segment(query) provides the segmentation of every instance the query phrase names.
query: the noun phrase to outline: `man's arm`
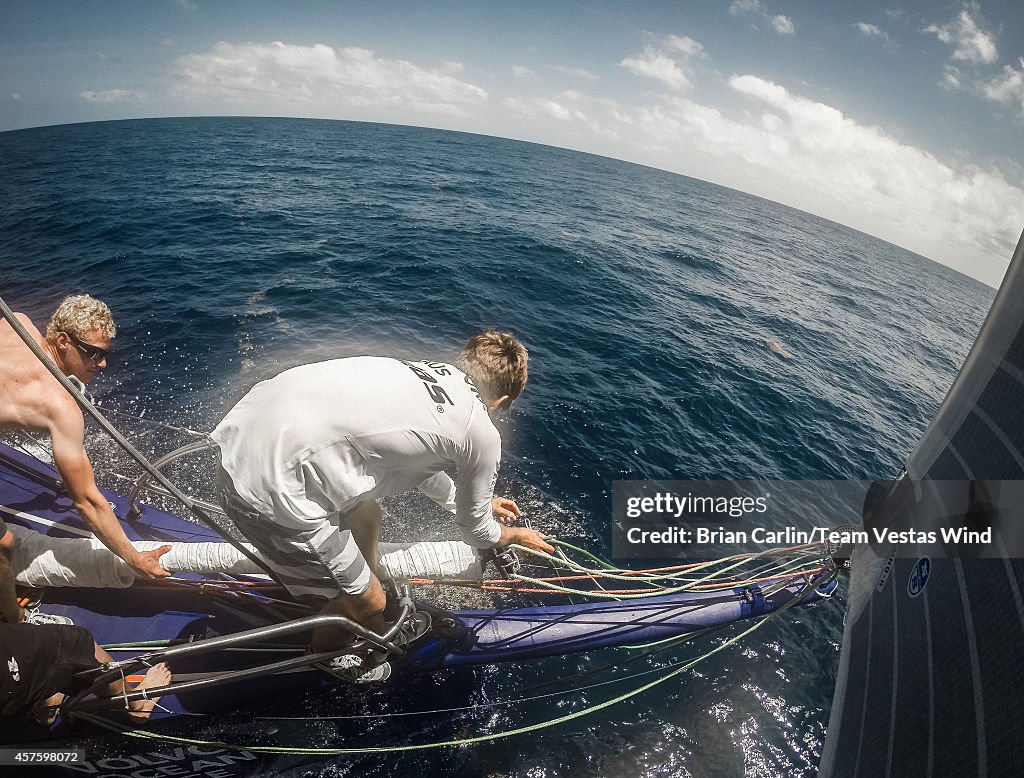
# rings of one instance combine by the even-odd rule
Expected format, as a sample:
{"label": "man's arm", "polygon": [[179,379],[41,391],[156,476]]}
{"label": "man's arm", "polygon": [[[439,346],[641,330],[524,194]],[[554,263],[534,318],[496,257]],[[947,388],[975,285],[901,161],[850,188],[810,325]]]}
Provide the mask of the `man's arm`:
{"label": "man's arm", "polygon": [[170,545],[140,553],[131,544],[109,503],[96,486],[92,467],[84,449],[84,421],[73,400],[68,396],[69,407],[62,401],[50,430],[54,460],[77,510],[102,543],[143,577],[152,578],[171,576],[159,563],[160,556],[170,550]]}
{"label": "man's arm", "polygon": [[426,479],[416,488],[434,502],[452,513],[456,513],[456,488],[451,478],[445,472],[439,471]]}
{"label": "man's arm", "polygon": [[488,422],[489,431],[470,439],[465,460],[459,463],[455,485],[456,520],[460,527],[465,542],[477,548],[489,548],[514,543],[548,553],[554,553],[554,548],[545,542],[541,533],[531,528],[506,526],[519,515],[519,507],[511,500],[493,497],[493,492],[501,451],[500,437]]}
{"label": "man's arm", "polygon": [[[457,489],[451,479],[443,472],[439,472],[419,485],[418,489],[438,504],[453,513],[457,510]],[[529,528],[502,526],[500,535],[496,545],[505,546],[514,543],[550,553],[554,552],[553,547],[543,541],[543,535]],[[513,523],[520,514],[520,508],[513,500],[499,497],[490,497],[490,508],[493,518],[501,524],[506,525]],[[483,482],[490,484],[493,474],[483,473]]]}

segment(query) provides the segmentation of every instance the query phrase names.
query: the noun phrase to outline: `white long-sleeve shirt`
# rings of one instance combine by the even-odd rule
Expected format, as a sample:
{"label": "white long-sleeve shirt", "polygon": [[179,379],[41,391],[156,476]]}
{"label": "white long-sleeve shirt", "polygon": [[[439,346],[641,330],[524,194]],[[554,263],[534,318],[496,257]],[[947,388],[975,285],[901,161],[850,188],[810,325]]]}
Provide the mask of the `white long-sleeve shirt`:
{"label": "white long-sleeve shirt", "polygon": [[[501,450],[500,438],[476,390],[463,373],[445,362],[417,362],[375,357],[354,357],[295,367],[253,387],[225,417],[211,435],[220,446],[222,463],[240,496],[262,514],[295,529],[354,506],[356,502],[418,488],[436,502],[453,511],[464,541],[477,548],[491,548],[502,534],[490,506]],[[443,470],[453,467],[457,475],[454,483]]]}

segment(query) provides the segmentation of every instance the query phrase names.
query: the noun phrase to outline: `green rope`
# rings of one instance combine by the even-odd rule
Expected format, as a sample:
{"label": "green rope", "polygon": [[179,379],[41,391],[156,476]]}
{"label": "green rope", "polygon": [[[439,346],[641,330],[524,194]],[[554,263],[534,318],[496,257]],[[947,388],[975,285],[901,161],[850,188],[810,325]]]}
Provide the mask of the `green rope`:
{"label": "green rope", "polygon": [[617,569],[612,565],[591,552],[567,542],[552,538],[547,539],[551,545],[558,546],[569,549],[593,560],[594,562],[607,569]]}

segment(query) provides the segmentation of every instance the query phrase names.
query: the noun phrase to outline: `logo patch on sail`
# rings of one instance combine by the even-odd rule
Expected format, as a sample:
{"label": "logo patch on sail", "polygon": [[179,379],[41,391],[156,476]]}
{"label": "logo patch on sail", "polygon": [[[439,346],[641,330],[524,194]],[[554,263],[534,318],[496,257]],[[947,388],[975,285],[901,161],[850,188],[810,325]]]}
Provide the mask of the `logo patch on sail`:
{"label": "logo patch on sail", "polygon": [[912,569],[908,578],[907,591],[909,597],[914,598],[920,595],[928,581],[930,575],[931,565],[930,558],[924,557],[919,559]]}

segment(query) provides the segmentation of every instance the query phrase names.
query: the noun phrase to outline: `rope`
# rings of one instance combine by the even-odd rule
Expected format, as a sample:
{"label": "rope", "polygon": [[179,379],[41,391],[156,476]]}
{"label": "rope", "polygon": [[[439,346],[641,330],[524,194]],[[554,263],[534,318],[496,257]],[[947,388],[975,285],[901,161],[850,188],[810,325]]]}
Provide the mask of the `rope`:
{"label": "rope", "polygon": [[[679,586],[661,586],[653,581],[666,579],[675,580],[671,575],[655,579],[639,576],[637,571],[629,571],[634,575],[624,575],[618,570],[606,568],[600,571],[589,570],[569,560],[569,567],[595,576],[615,580],[641,580],[655,588],[645,589],[598,591],[581,589],[563,586],[550,579],[537,578],[520,574],[513,575],[513,579],[533,584],[543,590],[607,599],[639,599],[652,596],[673,594],[706,587],[700,586],[735,569],[771,554],[777,554],[778,550],[772,549],[749,555],[739,555],[697,564],[698,569],[707,569],[724,562],[730,563],[723,568]],[[523,553],[553,561],[554,557],[543,552],[513,544],[513,548]],[[770,576],[757,579],[749,579],[751,583],[776,577],[793,577],[811,572],[811,568],[793,571],[780,576]],[[727,583],[718,582],[714,588],[730,588],[743,582],[731,581]],[[815,567],[820,568],[820,555],[817,555]],[[601,563],[593,554],[585,554]],[[520,589],[513,589],[517,591],[532,591]]]}
{"label": "rope", "polygon": [[232,750],[288,755],[333,756],[347,755],[411,752],[470,745],[513,737],[539,731],[587,716],[637,696],[668,681],[739,641],[803,600],[807,593],[816,587],[810,584],[780,608],[710,651],[637,688],[586,708],[540,722],[495,733],[423,744],[337,748],[309,748],[274,746],[240,745],[208,740],[178,737],[141,730],[121,727],[113,722],[88,714],[76,714],[77,718],[89,721],[99,726],[131,737],[192,745],[217,747]]}

